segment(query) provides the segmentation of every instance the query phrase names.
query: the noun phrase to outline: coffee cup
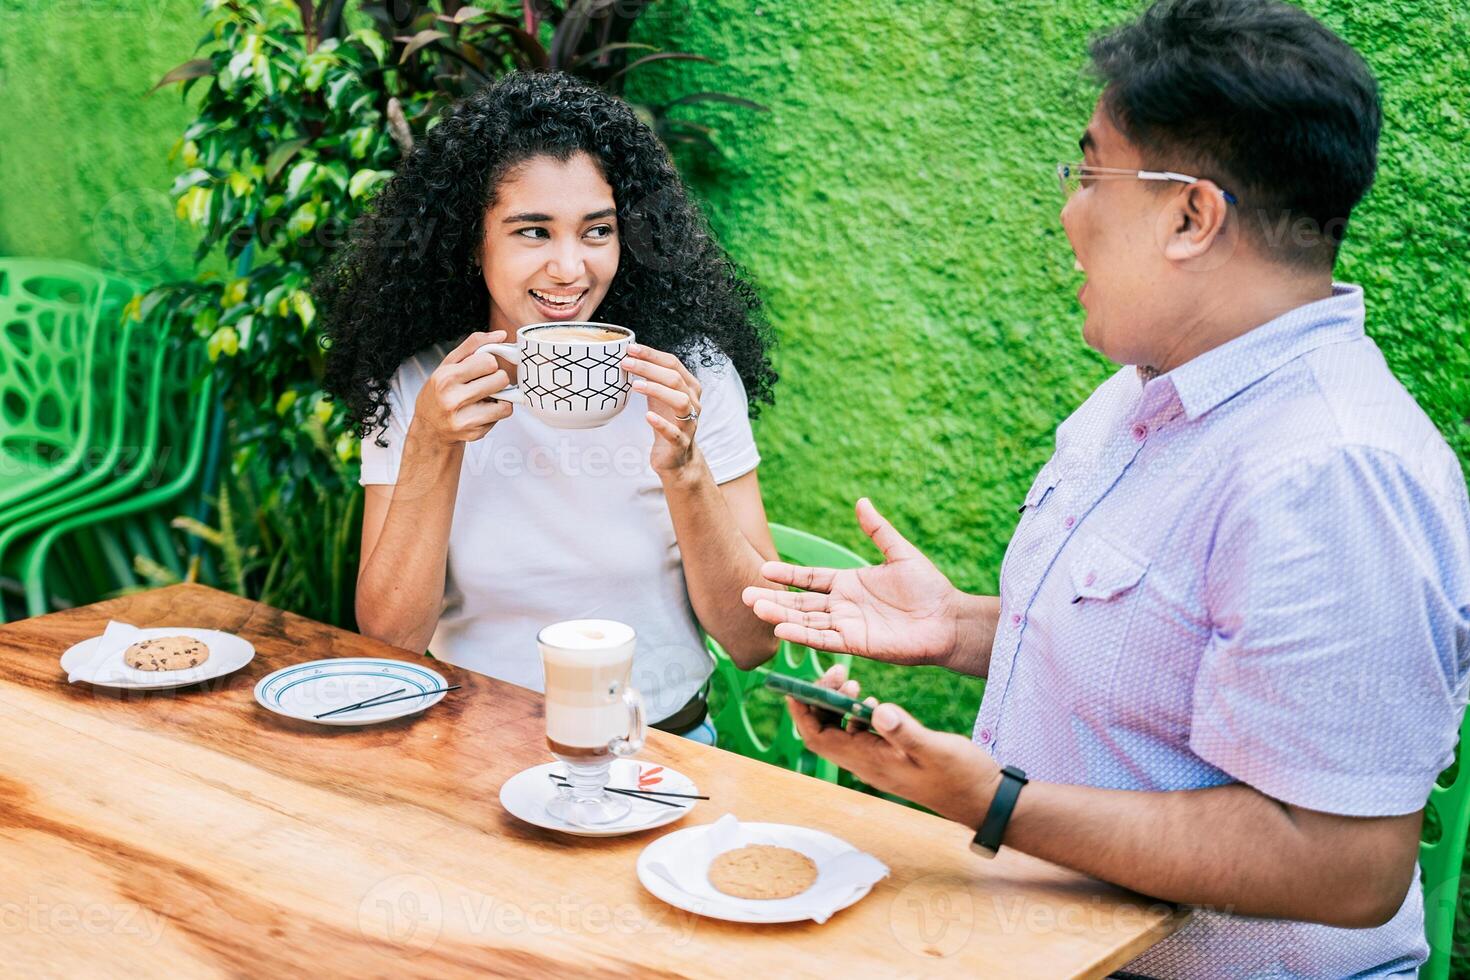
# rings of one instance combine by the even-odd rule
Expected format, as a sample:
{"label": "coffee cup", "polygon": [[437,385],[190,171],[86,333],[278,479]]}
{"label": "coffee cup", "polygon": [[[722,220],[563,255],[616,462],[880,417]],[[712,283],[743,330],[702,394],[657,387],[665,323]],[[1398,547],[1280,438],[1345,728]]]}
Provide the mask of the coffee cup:
{"label": "coffee cup", "polygon": [[478,350],[492,353],[518,366],[518,383],[495,393],[493,398],[525,406],[536,418],[553,427],[571,429],[593,428],[606,424],[623,409],[632,383],[620,365],[634,337],[633,331],[617,325],[586,321],[554,321],[521,327],[514,343],[483,344]]}
{"label": "coffee cup", "polygon": [[567,765],[567,784],[546,806],[551,815],[579,826],[596,826],[618,820],[629,812],[628,804],[605,793],[613,759],[634,755],[642,748],[646,729],[640,694],[629,685],[636,639],[633,628],[612,620],[573,620],[550,625],[540,631],[537,641],[543,663],[547,741],[552,755]]}

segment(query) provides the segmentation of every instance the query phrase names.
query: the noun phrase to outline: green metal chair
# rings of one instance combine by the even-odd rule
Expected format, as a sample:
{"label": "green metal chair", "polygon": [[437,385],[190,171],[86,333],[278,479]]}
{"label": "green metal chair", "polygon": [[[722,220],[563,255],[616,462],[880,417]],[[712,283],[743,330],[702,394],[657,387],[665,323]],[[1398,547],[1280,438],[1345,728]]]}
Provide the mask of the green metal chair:
{"label": "green metal chair", "polygon": [[1451,954],[1454,944],[1454,928],[1461,890],[1460,882],[1470,821],[1470,766],[1465,766],[1462,751],[1470,737],[1470,712],[1462,722],[1455,763],[1442,774],[1430,794],[1426,808],[1437,818],[1438,834],[1431,840],[1426,838],[1420,845],[1420,862],[1424,894],[1426,933],[1431,956],[1418,975],[1425,980],[1445,980],[1449,975]]}
{"label": "green metal chair", "polygon": [[0,257],[0,473],[0,515],[34,495],[67,479],[82,461],[88,449],[93,419],[91,382],[96,328],[109,291],[106,276],[78,263]]}
{"label": "green metal chair", "polygon": [[[36,511],[28,506],[23,517],[0,524],[0,568],[20,579],[25,571],[14,560],[19,544],[66,517],[94,510],[137,490],[160,463],[156,460],[160,425],[160,395],[164,372],[164,355],[167,349],[161,323],[128,323],[123,326],[119,348],[120,358],[113,363],[111,383],[115,387],[109,398],[93,399],[109,406],[109,413],[98,420],[116,437],[93,469],[26,502],[46,504]],[[4,622],[5,612],[0,608],[0,622]]]}
{"label": "green metal chair", "polygon": [[[169,340],[159,391],[151,400],[150,414],[156,422],[146,464],[133,469],[141,478],[123,499],[62,518],[38,533],[26,552],[21,569],[28,615],[42,615],[56,606],[87,602],[140,583],[133,567],[133,557],[140,554],[178,572],[184,567],[163,510],[197,483],[201,472],[206,438],[214,402],[212,373],[200,370],[204,359],[197,343]],[[70,536],[70,547],[58,550],[58,542]]]}
{"label": "green metal chair", "polygon": [[[129,369],[137,343],[147,343],[149,336],[134,337],[146,329],[135,321],[120,322],[122,308],[137,291],[133,284],[108,277],[93,352],[90,442],[79,465],[63,482],[18,501],[0,511],[0,555],[8,545],[7,536],[24,516],[47,510],[84,493],[116,475],[116,468],[126,464],[125,453],[128,447],[125,425],[131,403],[146,389],[147,377]],[[135,438],[130,445],[135,448],[141,445]]]}
{"label": "green metal chair", "polygon": [[[712,718],[718,733],[718,742],[723,748],[831,782],[837,782],[838,766],[807,751],[788,713],[780,711],[774,736],[769,742],[761,738],[753,727],[747,700],[750,694],[761,687],[771,670],[815,681],[834,663],[851,664],[850,654],[819,654],[807,647],[783,641],[770,664],[743,672],[712,638],[706,644],[716,663],[711,685],[718,704]],[[809,533],[777,524],[770,525],[777,552],[783,560],[802,565],[839,568],[857,568],[869,564],[850,550]]]}

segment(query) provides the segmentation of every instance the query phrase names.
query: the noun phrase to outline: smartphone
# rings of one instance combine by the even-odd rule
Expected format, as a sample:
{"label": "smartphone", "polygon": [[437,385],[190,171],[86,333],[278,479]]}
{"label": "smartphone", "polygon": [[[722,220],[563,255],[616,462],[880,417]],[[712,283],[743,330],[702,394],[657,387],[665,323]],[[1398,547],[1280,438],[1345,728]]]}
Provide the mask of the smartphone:
{"label": "smartphone", "polygon": [[801,702],[829,712],[839,717],[848,715],[864,722],[871,722],[872,706],[823,686],[772,671],[767,674],[764,683],[766,687],[792,697]]}

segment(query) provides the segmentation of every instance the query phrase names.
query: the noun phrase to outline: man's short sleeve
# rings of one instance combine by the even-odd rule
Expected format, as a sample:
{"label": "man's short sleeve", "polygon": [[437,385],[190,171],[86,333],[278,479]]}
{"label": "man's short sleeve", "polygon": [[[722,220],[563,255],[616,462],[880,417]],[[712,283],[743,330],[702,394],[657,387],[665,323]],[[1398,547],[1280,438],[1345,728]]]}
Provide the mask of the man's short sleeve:
{"label": "man's short sleeve", "polygon": [[1272,475],[1223,511],[1205,577],[1213,634],[1195,681],[1191,748],[1202,759],[1275,799],[1318,811],[1357,816],[1398,815],[1420,810],[1436,777],[1451,762],[1464,702],[1470,643],[1470,557],[1462,483],[1452,497],[1391,454],[1359,447],[1338,447]]}

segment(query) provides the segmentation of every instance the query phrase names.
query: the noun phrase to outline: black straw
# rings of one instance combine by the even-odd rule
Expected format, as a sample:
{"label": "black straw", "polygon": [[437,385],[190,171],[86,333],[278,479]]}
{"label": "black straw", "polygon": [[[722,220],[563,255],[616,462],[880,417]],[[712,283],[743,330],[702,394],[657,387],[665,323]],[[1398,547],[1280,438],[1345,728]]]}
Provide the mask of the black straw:
{"label": "black straw", "polygon": [[313,716],[318,719],[368,706],[374,707],[399,701],[442,693],[458,689],[463,685],[454,685],[444,688],[420,692],[382,700],[375,698],[356,704],[343,707]]}
{"label": "black straw", "polygon": [[[653,802],[671,806],[682,806],[679,804],[654,798],[654,795],[676,797],[681,799],[702,800],[709,800],[708,796],[648,790],[641,790],[623,789],[612,787],[605,787],[606,791],[646,799]],[[567,782],[566,777],[553,773],[548,773],[549,778],[563,782]]]}
{"label": "black straw", "polygon": [[345,711],[369,705],[379,699],[402,693],[407,688],[400,688],[375,696],[364,701],[315,716],[316,718],[320,718],[338,711]]}

